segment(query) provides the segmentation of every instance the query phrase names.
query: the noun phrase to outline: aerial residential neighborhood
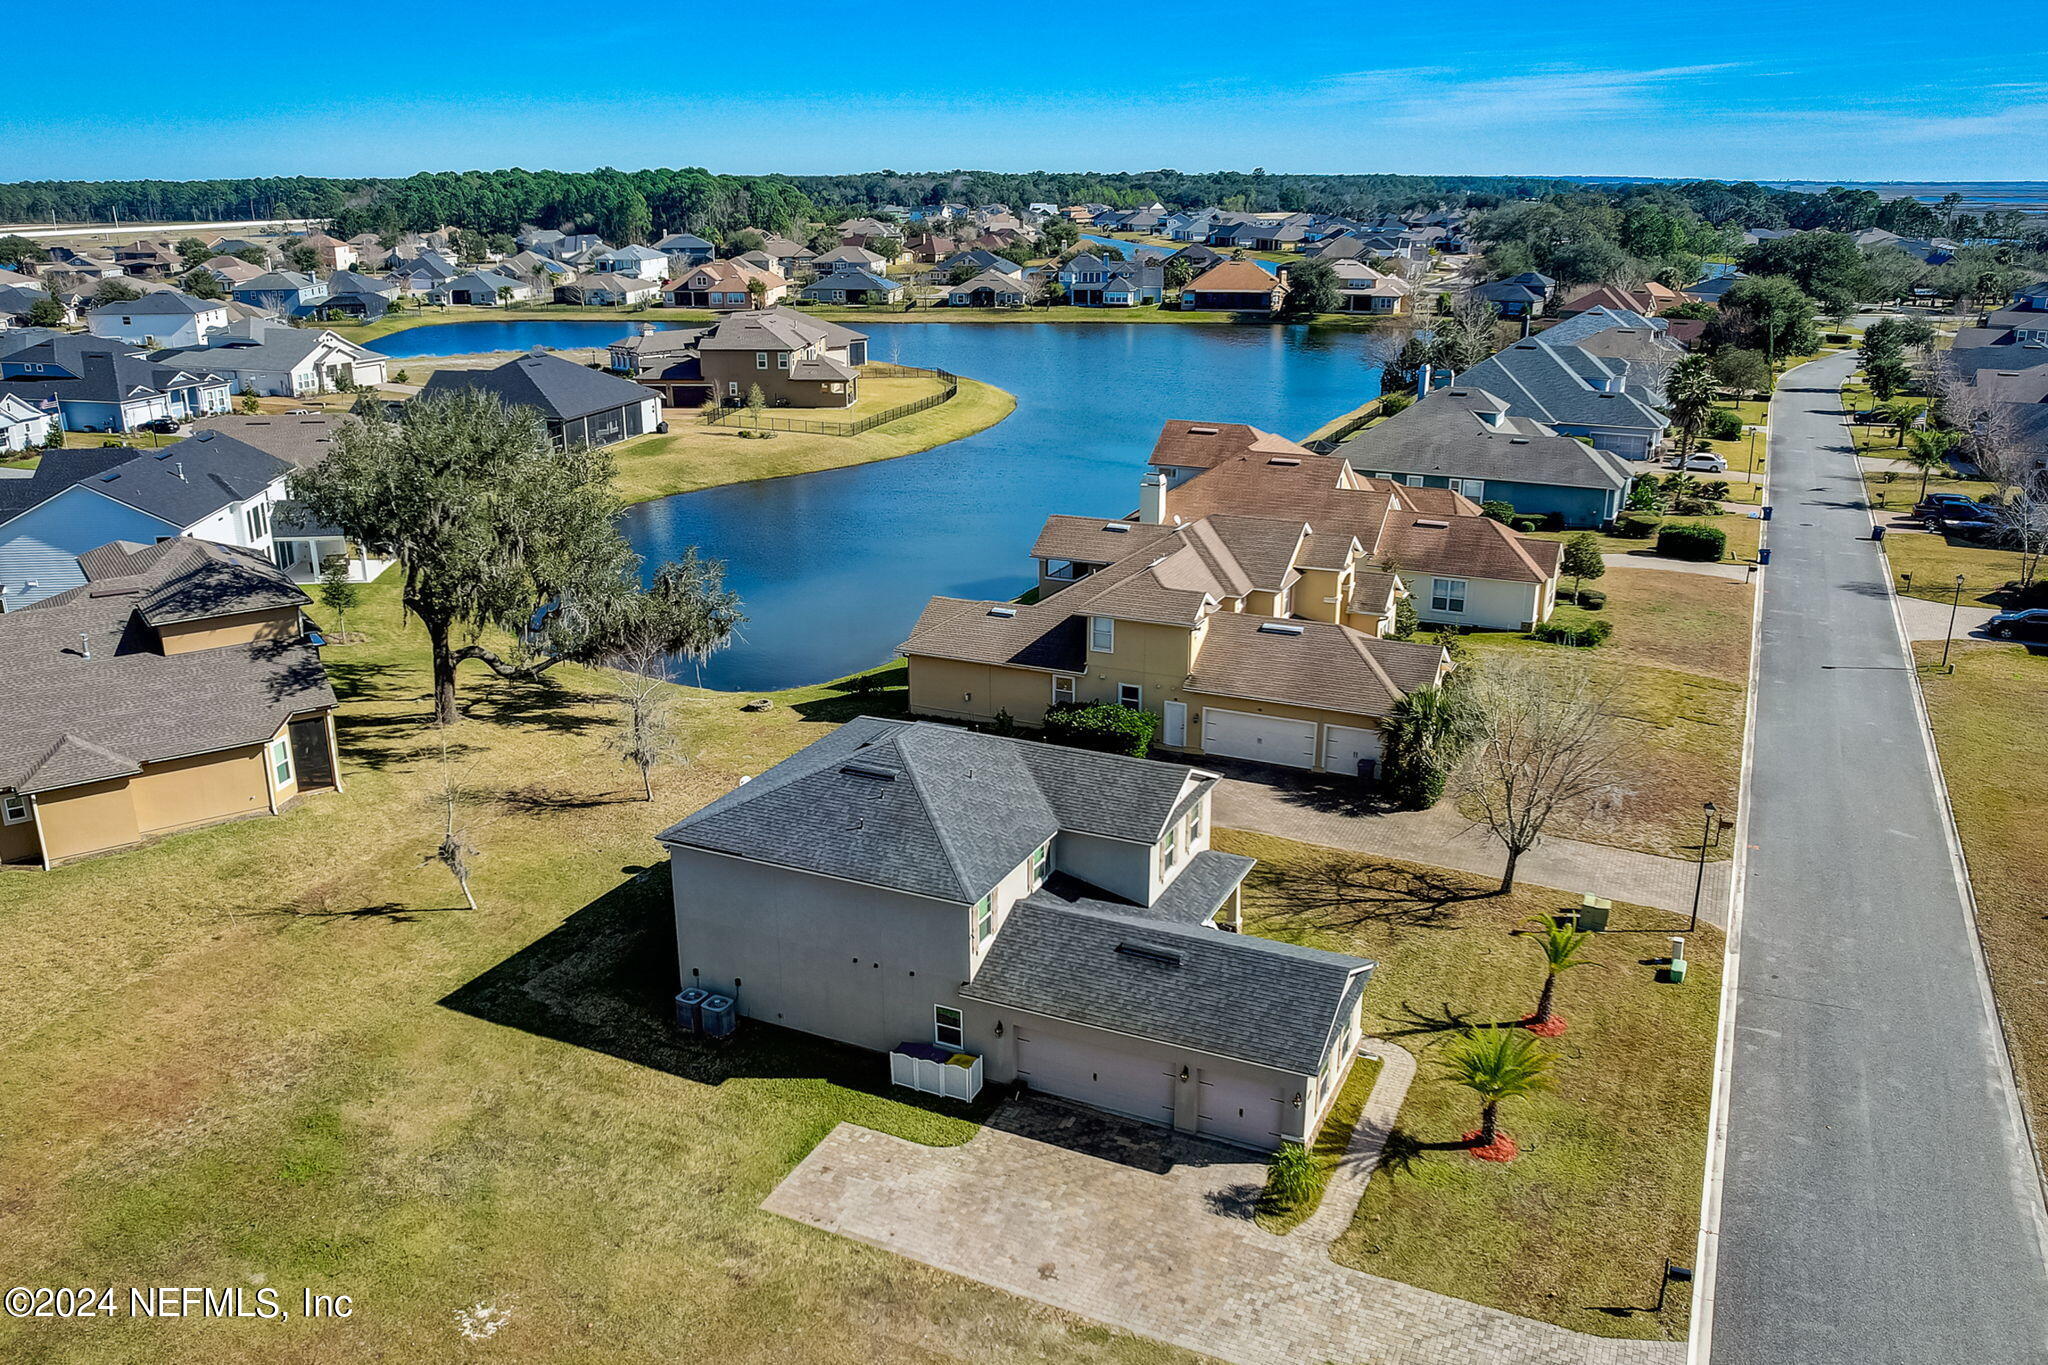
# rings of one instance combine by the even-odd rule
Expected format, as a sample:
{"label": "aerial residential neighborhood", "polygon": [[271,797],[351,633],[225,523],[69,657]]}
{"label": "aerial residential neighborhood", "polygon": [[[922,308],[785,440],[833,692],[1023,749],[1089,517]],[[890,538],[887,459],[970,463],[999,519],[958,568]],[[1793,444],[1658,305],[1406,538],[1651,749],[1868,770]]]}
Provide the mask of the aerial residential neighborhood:
{"label": "aerial residential neighborhood", "polygon": [[359,55],[250,62],[249,32],[149,103],[21,64],[0,222],[0,1349],[6,1361],[617,1360],[1775,1365],[2048,1361],[2048,819],[2048,200],[2026,14],[1986,51],[1909,39],[1926,17],[1822,6],[1805,38],[1765,26],[1731,47],[1657,13],[1383,14],[1356,32],[1235,13],[979,33],[961,19],[762,30],[720,14],[643,44],[457,6],[463,43],[432,65],[419,27]]}

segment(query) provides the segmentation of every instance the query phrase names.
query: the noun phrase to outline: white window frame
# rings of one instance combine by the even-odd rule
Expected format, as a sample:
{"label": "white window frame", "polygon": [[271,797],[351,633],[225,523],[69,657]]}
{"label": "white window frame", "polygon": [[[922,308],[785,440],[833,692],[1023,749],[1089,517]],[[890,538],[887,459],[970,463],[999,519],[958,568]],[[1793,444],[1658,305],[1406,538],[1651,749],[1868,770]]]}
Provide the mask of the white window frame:
{"label": "white window frame", "polygon": [[1447,578],[1433,577],[1431,581],[1431,612],[1436,613],[1446,613],[1465,614],[1469,581],[1461,578]]}
{"label": "white window frame", "polygon": [[1168,825],[1160,844],[1161,871],[1164,872],[1172,869],[1178,858],[1179,825]]}
{"label": "white window frame", "polygon": [[1034,889],[1045,881],[1050,872],[1050,840],[1036,848],[1031,856],[1029,876]]}
{"label": "white window frame", "polygon": [[787,352],[777,352],[777,368],[786,371],[790,369],[790,354]]}
{"label": "white window frame", "polygon": [[768,358],[768,352],[764,351],[757,351],[756,356],[756,366],[758,371],[765,371],[769,369]]}
{"label": "white window frame", "polygon": [[1144,690],[1142,684],[1128,683],[1118,683],[1117,704],[1136,710],[1142,710],[1144,702],[1143,695]]}
{"label": "white window frame", "polygon": [[1188,844],[1191,850],[1201,836],[1203,828],[1201,807],[1199,803],[1190,811],[1188,818],[1186,836]]}
{"label": "white window frame", "polygon": [[1404,480],[1406,485],[1412,487],[1420,487],[1424,485],[1424,480],[1423,476],[1415,475],[1405,475]]}
{"label": "white window frame", "polygon": [[262,539],[268,526],[264,503],[257,501],[249,504],[244,510],[244,523],[248,538],[253,542]]}
{"label": "white window frame", "polygon": [[993,892],[979,900],[972,909],[975,941],[978,946],[986,944],[993,935],[994,929],[994,915]]}
{"label": "white window frame", "polygon": [[1474,479],[1451,479],[1449,483],[1452,490],[1476,502],[1484,501],[1485,485],[1484,480]]}
{"label": "white window frame", "polygon": [[17,793],[10,793],[0,797],[0,824],[11,825],[27,823],[34,817],[27,797]]}
{"label": "white window frame", "polygon": [[740,396],[739,385],[737,380],[730,380],[728,383],[728,397],[736,399]]}
{"label": "white window frame", "polygon": [[1115,623],[1114,618],[1103,616],[1092,616],[1090,620],[1090,639],[1089,644],[1091,652],[1109,654],[1114,652]]}
{"label": "white window frame", "polygon": [[[935,1045],[960,1049],[964,1047],[964,1014],[957,1008],[934,1004],[933,1039]],[[951,1023],[947,1022],[947,1016],[951,1016]],[[950,1039],[945,1035],[952,1034]]]}
{"label": "white window frame", "polygon": [[1052,700],[1055,705],[1074,702],[1077,698],[1076,689],[1078,680],[1072,677],[1055,676],[1052,680]]}
{"label": "white window frame", "polygon": [[293,780],[294,772],[288,735],[280,735],[270,743],[269,763],[270,771],[275,784],[280,788]]}

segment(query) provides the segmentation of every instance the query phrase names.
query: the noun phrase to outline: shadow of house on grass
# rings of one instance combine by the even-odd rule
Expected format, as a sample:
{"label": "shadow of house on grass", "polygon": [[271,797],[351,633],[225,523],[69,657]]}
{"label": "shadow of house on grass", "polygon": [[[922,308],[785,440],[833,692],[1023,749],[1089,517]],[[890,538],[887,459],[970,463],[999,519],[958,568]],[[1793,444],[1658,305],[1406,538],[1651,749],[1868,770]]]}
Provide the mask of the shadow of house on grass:
{"label": "shadow of house on grass", "polygon": [[983,1122],[1004,1098],[998,1087],[988,1087],[971,1105],[937,1099],[891,1085],[885,1056],[743,1017],[733,1038],[718,1041],[682,1034],[673,1024],[673,999],[679,987],[668,867],[664,863],[617,886],[567,918],[557,928],[442,998],[442,1006],[484,1021],[589,1050],[699,1084],[717,1085],[734,1078],[812,1079],[953,1118]]}
{"label": "shadow of house on grass", "polygon": [[850,676],[824,685],[826,695],[793,704],[791,709],[806,721],[834,724],[842,724],[860,716],[900,719],[908,716],[908,663],[899,662],[870,672]]}

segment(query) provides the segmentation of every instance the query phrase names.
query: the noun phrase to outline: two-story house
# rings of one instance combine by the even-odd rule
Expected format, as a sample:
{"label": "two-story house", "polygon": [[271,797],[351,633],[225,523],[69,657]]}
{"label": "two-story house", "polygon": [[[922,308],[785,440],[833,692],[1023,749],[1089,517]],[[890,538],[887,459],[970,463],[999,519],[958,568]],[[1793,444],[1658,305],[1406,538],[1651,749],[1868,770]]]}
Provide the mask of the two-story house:
{"label": "two-story house", "polygon": [[662,288],[668,302],[676,307],[703,308],[722,311],[772,307],[783,302],[788,290],[788,281],[780,275],[760,269],[741,260],[725,260],[687,267]]}
{"label": "two-story house", "polygon": [[1155,255],[1141,260],[1081,253],[1059,268],[1058,279],[1070,304],[1087,307],[1125,307],[1162,302],[1165,288],[1164,269]]}
{"label": "two-story house", "polygon": [[[39,467],[21,506],[0,497],[0,508],[16,507],[0,524],[0,611],[11,611],[68,590],[85,581],[77,557],[114,539],[147,544],[182,535],[236,545],[274,559],[271,522],[274,506],[283,500],[290,463],[219,432],[203,432],[158,450],[51,452]],[[127,455],[111,465],[102,456]]]}
{"label": "two-story house", "polygon": [[1670,419],[1658,409],[1643,376],[1632,383],[1627,363],[1601,358],[1571,343],[1552,344],[1537,336],[1518,341],[1457,376],[1457,387],[1483,390],[1505,401],[1509,415],[1535,420],[1564,435],[1588,438],[1598,449],[1628,460],[1651,460],[1660,450]]}
{"label": "two-story house", "polygon": [[860,717],[660,833],[671,867],[680,985],[727,995],[750,1025],[790,1028],[878,1052],[979,1061],[984,1081],[1016,1084],[1178,1130],[1261,1150],[1314,1139],[1360,1043],[1360,1005],[1373,962],[1238,933],[1241,886],[1255,861],[1209,847],[1215,774],[1180,765],[1124,758],[921,723]]}
{"label": "two-story house", "polygon": [[657,282],[665,278],[671,266],[670,258],[660,250],[640,245],[628,245],[602,253],[595,258],[594,266],[597,273],[618,273]]}
{"label": "two-story house", "polygon": [[137,844],[148,838],[219,821],[275,814],[311,791],[340,788],[331,716],[336,700],[300,613],[310,600],[264,558],[203,539],[103,543],[80,555],[72,567],[79,586],[0,616],[0,675],[7,679],[6,723],[0,726],[0,862],[44,867]]}
{"label": "two-story house", "polygon": [[206,346],[213,335],[227,328],[232,320],[225,301],[200,299],[175,290],[162,289],[136,299],[96,307],[87,314],[91,335],[143,347],[186,348]]}
{"label": "two-story house", "polygon": [[124,342],[88,336],[42,333],[23,337],[18,348],[0,334],[0,392],[10,392],[45,411],[54,403],[67,431],[128,433],[154,422],[180,422],[230,409],[231,383],[208,368],[166,364],[151,359]]}
{"label": "two-story house", "polygon": [[1340,311],[1389,315],[1401,312],[1406,306],[1410,290],[1405,282],[1373,269],[1357,260],[1337,260],[1331,263],[1340,297]]}
{"label": "two-story house", "polygon": [[1182,307],[1189,310],[1206,309],[1261,313],[1270,313],[1279,310],[1285,294],[1285,283],[1251,260],[1224,260],[1194,277],[1180,295]]}
{"label": "two-story house", "polygon": [[215,334],[203,349],[165,352],[154,356],[158,363],[208,371],[226,378],[238,393],[285,397],[299,397],[383,384],[386,373],[386,358],[330,331],[298,327],[270,318],[256,317],[232,325]]}
{"label": "two-story house", "polygon": [[326,281],[292,270],[274,270],[235,286],[229,292],[237,302],[269,310],[281,316],[306,316],[328,297],[329,290]]}
{"label": "two-story house", "polygon": [[663,254],[669,263],[668,268],[701,264],[715,258],[716,249],[713,243],[699,236],[686,232],[676,232],[665,236],[653,244],[655,250]]}

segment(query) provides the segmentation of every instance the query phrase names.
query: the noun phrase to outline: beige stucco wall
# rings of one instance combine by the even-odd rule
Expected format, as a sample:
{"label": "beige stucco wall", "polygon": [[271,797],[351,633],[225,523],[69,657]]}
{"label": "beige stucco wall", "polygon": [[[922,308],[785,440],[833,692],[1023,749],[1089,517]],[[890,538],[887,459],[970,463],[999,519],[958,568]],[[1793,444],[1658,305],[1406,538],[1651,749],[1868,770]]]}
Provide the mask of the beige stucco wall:
{"label": "beige stucco wall", "polygon": [[758,383],[768,403],[800,408],[840,408],[851,406],[857,397],[857,380],[845,382],[843,393],[832,393],[828,382],[792,380],[789,371],[777,365],[777,354],[770,350],[767,370],[757,368],[755,350],[740,351],[710,351],[701,355],[701,374],[713,384],[713,402],[731,403],[727,385],[735,380],[739,385],[739,401],[743,403],[750,387]]}
{"label": "beige stucco wall", "polygon": [[1052,675],[1039,671],[919,656],[909,656],[909,708],[914,714],[973,721],[993,721],[999,712],[1006,710],[1019,725],[1039,726],[1052,699]]}
{"label": "beige stucco wall", "polygon": [[264,640],[290,639],[298,635],[299,609],[292,607],[177,623],[158,627],[158,633],[164,654],[169,655]]}
{"label": "beige stucco wall", "polygon": [[1542,585],[1466,577],[1466,610],[1459,614],[1433,614],[1430,603],[1432,579],[1441,575],[1416,573],[1403,576],[1410,590],[1420,620],[1432,624],[1451,624],[1483,629],[1524,630],[1548,617],[1546,588]]}

